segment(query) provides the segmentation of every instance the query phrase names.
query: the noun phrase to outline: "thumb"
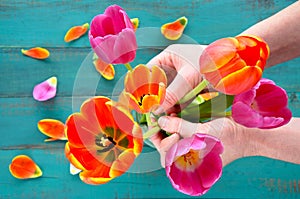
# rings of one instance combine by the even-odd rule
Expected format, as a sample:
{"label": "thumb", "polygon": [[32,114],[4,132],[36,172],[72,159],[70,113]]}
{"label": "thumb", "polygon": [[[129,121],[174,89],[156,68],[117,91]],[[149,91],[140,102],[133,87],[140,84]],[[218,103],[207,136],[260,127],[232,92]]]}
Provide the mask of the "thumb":
{"label": "thumb", "polygon": [[165,116],[163,116],[159,118],[158,123],[161,128],[166,131],[172,133],[178,133],[183,137],[190,137],[194,134],[197,133],[197,129],[198,125],[196,123],[192,123],[177,117]]}

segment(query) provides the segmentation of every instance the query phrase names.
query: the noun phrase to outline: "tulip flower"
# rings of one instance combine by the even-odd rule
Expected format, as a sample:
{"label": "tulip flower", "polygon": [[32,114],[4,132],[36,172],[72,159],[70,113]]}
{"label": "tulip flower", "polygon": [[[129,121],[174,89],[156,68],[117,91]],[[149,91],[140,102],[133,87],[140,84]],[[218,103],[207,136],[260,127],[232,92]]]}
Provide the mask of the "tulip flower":
{"label": "tulip flower", "polygon": [[81,171],[79,176],[82,181],[88,184],[104,184],[127,171],[141,151],[143,146],[142,131],[131,115],[128,110],[105,97],[100,96],[91,98],[84,102],[81,107],[80,112],[72,114],[66,121],[66,133],[68,140],[65,147],[65,153],[67,158],[71,164]]}
{"label": "tulip flower", "polygon": [[250,89],[261,79],[265,64],[270,52],[267,44],[259,37],[248,35],[250,36],[239,36],[232,38],[223,38],[212,43],[205,49],[200,57],[199,64],[200,62],[200,71],[215,89],[229,95],[235,95],[246,91]]}
{"label": "tulip flower", "polygon": [[287,108],[288,101],[288,97],[284,89],[276,85],[273,81],[266,79],[261,79],[252,89],[248,91],[235,96],[232,107],[232,116],[234,120],[238,123],[243,125],[247,127],[254,127],[264,129],[275,128],[283,125],[289,122],[292,116],[291,111]]}
{"label": "tulip flower", "polygon": [[161,32],[164,36],[166,38],[170,40],[177,40],[181,37],[186,26],[188,22],[188,20],[187,18],[183,16],[172,22],[168,23],[165,24],[161,26]]}
{"label": "tulip flower", "polygon": [[222,161],[220,155],[223,151],[223,147],[220,141],[216,138],[212,136],[198,133],[193,135],[192,137],[181,139],[170,148],[166,155],[166,167],[165,167],[167,176],[175,189],[185,194],[195,196],[199,196],[205,194],[218,180],[221,176],[222,172]]}
{"label": "tulip flower", "polygon": [[100,59],[109,64],[125,64],[133,61],[136,55],[137,44],[136,39],[134,28],[130,19],[125,12],[120,6],[116,5],[112,5],[107,8],[103,14],[98,15],[93,18],[91,24],[89,33],[89,37],[90,43],[94,51]]}
{"label": "tulip flower", "polygon": [[125,78],[124,83],[125,88],[120,97],[119,101],[124,104],[127,105],[139,113],[147,113],[156,106],[161,105],[164,99],[166,91],[167,78],[164,72],[160,67],[154,66],[150,69],[144,65],[140,64],[131,71],[128,71]]}
{"label": "tulip flower", "polygon": [[41,133],[42,133],[50,137],[51,138],[45,139],[45,142],[59,140],[66,140],[64,129],[65,125],[61,121],[53,119],[43,119],[39,121],[37,126]]}
{"label": "tulip flower", "polygon": [[16,178],[20,179],[24,179],[35,178],[42,176],[42,172],[38,165],[29,157],[25,155],[19,155],[14,158],[9,166],[10,173]]}
{"label": "tulip flower", "polygon": [[36,85],[33,90],[33,96],[35,100],[40,101],[45,101],[55,97],[56,96],[57,88],[57,79],[56,77],[52,77]]}
{"label": "tulip flower", "polygon": [[36,48],[27,49],[29,50],[21,49],[22,54],[23,54],[32,58],[39,59],[45,59],[49,57],[50,56],[50,52],[47,49],[39,47],[34,47]]}
{"label": "tulip flower", "polygon": [[80,26],[74,26],[69,29],[65,35],[64,40],[65,42],[69,42],[77,39],[84,35],[87,32],[89,25],[90,24],[86,23]]}

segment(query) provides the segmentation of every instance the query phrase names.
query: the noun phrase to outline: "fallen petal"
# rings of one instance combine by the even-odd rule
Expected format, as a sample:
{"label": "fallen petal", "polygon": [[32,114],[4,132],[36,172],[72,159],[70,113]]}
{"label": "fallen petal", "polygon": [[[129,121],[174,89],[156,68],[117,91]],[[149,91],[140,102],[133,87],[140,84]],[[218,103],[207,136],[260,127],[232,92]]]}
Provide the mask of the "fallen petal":
{"label": "fallen petal", "polygon": [[45,139],[45,142],[59,140],[67,140],[65,134],[64,129],[65,125],[61,121],[53,119],[43,119],[38,122],[38,128],[40,131],[42,133],[50,137],[49,139]]}
{"label": "fallen petal", "polygon": [[95,57],[93,63],[95,67],[95,68],[105,79],[110,80],[114,79],[115,73],[114,66],[111,64],[109,64],[105,62],[96,56]]}
{"label": "fallen petal", "polygon": [[10,173],[16,178],[20,179],[24,179],[35,178],[42,176],[42,172],[38,165],[29,157],[25,155],[18,155],[13,159],[11,164],[9,166]]}
{"label": "fallen petal", "polygon": [[139,25],[139,18],[133,18],[131,19],[130,19],[133,26],[134,31],[136,31]]}
{"label": "fallen petal", "polygon": [[50,99],[54,97],[55,97],[57,89],[57,79],[56,77],[52,77],[46,80],[47,81],[41,82],[42,83],[36,85],[33,90],[33,96],[35,100],[40,101],[45,101]]}
{"label": "fallen petal", "polygon": [[50,55],[50,53],[47,49],[39,47],[34,47],[36,48],[32,48],[28,50],[21,49],[22,54],[23,54],[30,57],[37,59],[45,59],[49,57]]}
{"label": "fallen petal", "polygon": [[69,42],[75,40],[79,38],[86,33],[89,27],[89,25],[90,24],[86,23],[81,26],[74,26],[69,29],[65,35],[64,40],[65,42]]}
{"label": "fallen petal", "polygon": [[185,16],[179,18],[173,22],[169,23],[167,23],[161,26],[161,32],[164,36],[166,38],[170,40],[177,40],[181,37],[184,30],[188,22],[188,20]]}

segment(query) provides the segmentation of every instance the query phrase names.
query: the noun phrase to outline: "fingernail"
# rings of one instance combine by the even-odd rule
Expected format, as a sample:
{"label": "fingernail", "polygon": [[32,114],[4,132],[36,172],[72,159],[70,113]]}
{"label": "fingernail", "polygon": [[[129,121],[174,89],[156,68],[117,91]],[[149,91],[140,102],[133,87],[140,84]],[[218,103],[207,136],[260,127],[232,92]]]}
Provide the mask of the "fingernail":
{"label": "fingernail", "polygon": [[161,128],[165,128],[166,127],[169,120],[167,117],[163,116],[158,119],[158,123]]}

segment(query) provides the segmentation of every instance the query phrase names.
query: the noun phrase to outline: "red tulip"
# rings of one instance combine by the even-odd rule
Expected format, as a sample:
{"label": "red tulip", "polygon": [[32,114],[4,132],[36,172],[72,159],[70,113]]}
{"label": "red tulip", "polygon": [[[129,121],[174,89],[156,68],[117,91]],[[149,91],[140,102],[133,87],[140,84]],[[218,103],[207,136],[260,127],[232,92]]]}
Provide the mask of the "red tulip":
{"label": "red tulip", "polygon": [[261,38],[254,36],[238,36],[234,38],[223,38],[212,43],[204,50],[200,58],[200,71],[209,82],[213,85],[215,89],[226,94],[235,95],[246,91],[250,89],[261,79],[265,64],[269,54],[269,47]]}
{"label": "red tulip", "polygon": [[74,113],[66,120],[66,133],[68,140],[65,147],[65,154],[72,165],[81,170],[79,175],[81,180],[88,184],[104,184],[126,172],[140,153],[142,150],[143,144],[142,131],[136,122],[134,122],[132,115],[123,107],[105,97],[100,96],[91,98],[84,102],[80,109],[80,113]]}
{"label": "red tulip", "polygon": [[134,28],[130,19],[122,8],[117,5],[113,5],[108,7],[103,14],[98,15],[94,17],[91,23],[89,34],[90,43],[94,51],[100,59],[109,64],[124,64],[133,61],[136,55],[137,44],[136,39]]}

